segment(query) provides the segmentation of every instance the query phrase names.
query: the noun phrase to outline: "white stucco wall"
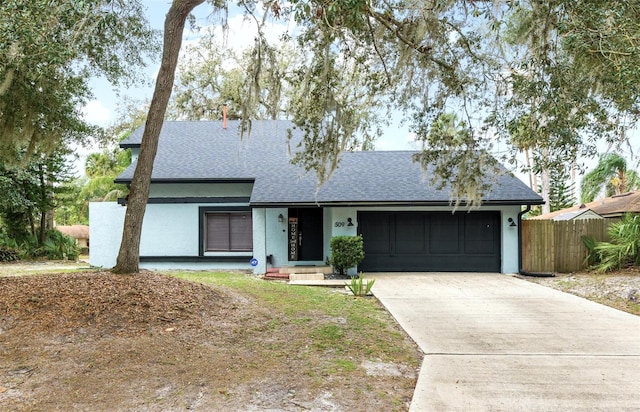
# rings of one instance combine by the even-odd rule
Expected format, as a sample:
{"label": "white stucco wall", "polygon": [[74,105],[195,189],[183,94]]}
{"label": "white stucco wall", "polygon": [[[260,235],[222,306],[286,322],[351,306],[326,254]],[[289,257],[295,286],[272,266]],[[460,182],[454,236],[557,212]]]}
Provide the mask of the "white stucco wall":
{"label": "white stucco wall", "polygon": [[512,218],[514,223],[519,224],[517,217],[521,210],[521,206],[504,206],[496,209],[501,211],[502,237],[501,236],[502,259],[502,268],[501,273],[510,274],[518,273],[519,271],[518,252],[518,226],[514,227],[510,226],[509,218]]}
{"label": "white stucco wall", "polygon": [[[265,240],[266,246],[265,255],[273,255],[273,267],[279,267],[288,265],[288,255],[287,232],[288,212],[287,208],[270,208],[265,210],[265,219],[266,233]],[[279,215],[283,215],[283,222],[279,222]]]}
{"label": "white stucco wall", "polygon": [[116,260],[122,237],[122,231],[126,209],[114,202],[92,202],[89,204],[90,238],[90,266],[109,268],[115,266]]}
{"label": "white stucco wall", "polygon": [[[195,269],[253,269],[254,273],[265,273],[268,266],[281,267],[286,266],[323,264],[324,262],[316,262],[288,261],[287,238],[288,209],[284,208],[256,208],[252,210],[253,226],[253,252],[243,252],[236,255],[246,257],[246,262],[199,262],[143,263],[142,267],[158,269],[176,268]],[[199,248],[199,206],[211,206],[211,204],[149,204],[144,218],[140,250],[141,256],[198,256]],[[90,265],[110,268],[114,267],[121,239],[126,208],[114,203],[101,202],[90,204],[90,236],[91,242]],[[337,207],[324,209],[324,236],[323,257],[330,256],[329,242],[332,236],[357,234],[357,211],[390,211],[399,209],[391,207]],[[484,207],[479,210],[499,211],[501,215],[501,250],[502,256],[501,269],[502,273],[518,273],[518,229],[509,225],[508,219],[512,218],[516,223],[520,206],[502,206],[500,207]],[[450,211],[450,208],[436,207],[415,207],[401,209],[409,211]],[[187,196],[200,196],[187,187],[181,192]],[[249,262],[252,256],[259,261],[257,267],[251,267]],[[268,265],[266,259],[268,255],[273,255],[273,265]],[[283,214],[283,222],[279,222],[279,214]],[[352,220],[353,226],[348,226],[348,218]],[[243,206],[234,204],[225,204],[225,206]],[[208,252],[208,257],[217,254]],[[243,196],[236,194],[229,194],[229,196]]]}
{"label": "white stucco wall", "polygon": [[254,208],[252,211],[253,237],[253,258],[256,264],[253,268],[254,273],[259,274],[266,273],[267,265],[266,257],[267,255],[266,233],[267,233],[266,227],[267,223],[266,218],[266,210],[263,208]]}
{"label": "white stucco wall", "polygon": [[148,204],[143,223],[140,251],[140,256],[197,256],[199,249],[198,241],[199,237],[199,209],[200,204]]}
{"label": "white stucco wall", "polygon": [[[140,250],[140,256],[198,256],[199,250],[199,207],[212,205],[196,203],[194,204],[148,204],[143,222]],[[90,265],[109,268],[115,265],[118,251],[120,246],[126,208],[113,202],[92,202],[90,206],[90,236],[91,242]],[[236,252],[234,253],[206,253],[207,257],[221,254],[226,256],[235,255],[243,257],[240,262],[141,262],[140,267],[152,269],[251,269],[250,260],[253,255],[251,252]],[[246,206],[246,204],[224,204],[225,207]]]}

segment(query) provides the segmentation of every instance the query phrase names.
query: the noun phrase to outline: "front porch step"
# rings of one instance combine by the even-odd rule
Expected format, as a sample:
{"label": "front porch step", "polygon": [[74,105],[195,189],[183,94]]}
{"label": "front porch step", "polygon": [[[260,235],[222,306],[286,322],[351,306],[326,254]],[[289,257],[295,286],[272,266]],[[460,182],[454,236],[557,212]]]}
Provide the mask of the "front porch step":
{"label": "front porch step", "polygon": [[263,275],[263,279],[268,280],[283,280],[288,281],[289,279],[289,274],[287,273],[280,273],[280,269],[279,268],[275,268],[271,267],[273,268],[267,268],[267,272]]}
{"label": "front porch step", "polygon": [[325,277],[323,273],[293,273],[289,274],[289,280],[292,281],[313,281],[324,280]]}
{"label": "front porch step", "polygon": [[289,274],[285,273],[269,272],[263,276],[263,279],[268,280],[289,280]]}
{"label": "front porch step", "polygon": [[317,273],[326,274],[330,274],[334,272],[331,266],[291,266],[289,267],[281,267],[279,271],[280,273],[284,273],[293,274],[291,273],[300,274],[319,274]]}

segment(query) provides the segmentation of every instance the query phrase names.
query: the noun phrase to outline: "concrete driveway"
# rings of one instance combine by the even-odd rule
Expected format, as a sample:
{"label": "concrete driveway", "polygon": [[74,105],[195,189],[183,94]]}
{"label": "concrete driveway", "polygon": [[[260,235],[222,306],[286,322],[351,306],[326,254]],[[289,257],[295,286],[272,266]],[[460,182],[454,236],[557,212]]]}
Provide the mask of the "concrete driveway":
{"label": "concrete driveway", "polygon": [[640,411],[640,318],[581,298],[506,275],[429,273],[425,274],[370,274],[376,281],[372,291],[426,354],[424,359],[410,411]]}

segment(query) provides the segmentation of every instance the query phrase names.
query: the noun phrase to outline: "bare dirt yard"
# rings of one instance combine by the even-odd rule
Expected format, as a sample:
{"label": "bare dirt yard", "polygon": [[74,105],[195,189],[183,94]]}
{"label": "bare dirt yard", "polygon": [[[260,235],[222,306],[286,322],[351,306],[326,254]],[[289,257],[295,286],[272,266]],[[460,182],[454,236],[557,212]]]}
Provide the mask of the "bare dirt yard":
{"label": "bare dirt yard", "polygon": [[582,297],[612,307],[640,316],[640,268],[628,268],[614,272],[605,273],[590,271],[566,274],[558,274],[554,277],[539,278],[535,277],[523,277],[527,280]]}
{"label": "bare dirt yard", "polygon": [[410,403],[422,357],[418,349],[375,299],[350,297],[339,291],[304,287],[293,287],[240,274],[217,274],[191,273],[167,275],[149,272],[128,276],[89,270],[77,273],[23,275],[19,265],[1,265],[0,272],[0,411],[406,411]]}

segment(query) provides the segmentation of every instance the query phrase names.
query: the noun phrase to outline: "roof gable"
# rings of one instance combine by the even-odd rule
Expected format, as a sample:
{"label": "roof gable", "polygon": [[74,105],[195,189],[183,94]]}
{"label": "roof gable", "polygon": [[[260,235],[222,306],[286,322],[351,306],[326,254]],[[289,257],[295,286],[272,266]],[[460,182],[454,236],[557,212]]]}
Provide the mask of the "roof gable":
{"label": "roof gable", "polygon": [[[438,189],[430,182],[431,170],[423,171],[419,163],[412,161],[415,151],[361,151],[344,153],[338,168],[330,179],[319,188],[314,174],[290,163],[292,151],[299,150],[295,142],[301,141],[301,133],[290,121],[253,121],[251,133],[239,138],[240,121],[229,121],[227,129],[223,129],[221,122],[165,122],[162,129],[151,182],[184,182],[255,181],[250,204],[257,205],[300,204],[356,204],[371,203],[450,204],[449,187]],[[483,198],[483,202],[506,204],[540,204],[543,200],[522,182],[502,168],[503,174],[488,177],[489,181],[494,181],[492,188]],[[143,131],[141,127],[121,143],[122,147],[139,147]],[[118,182],[127,182],[131,180],[135,164],[119,175]],[[289,132],[292,139],[288,140]]]}

